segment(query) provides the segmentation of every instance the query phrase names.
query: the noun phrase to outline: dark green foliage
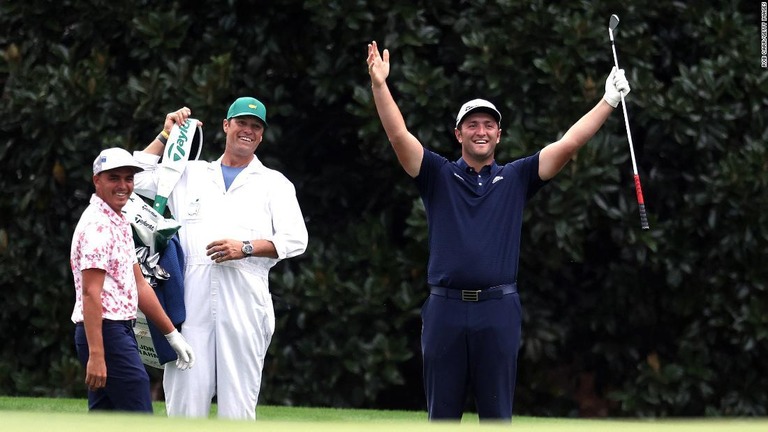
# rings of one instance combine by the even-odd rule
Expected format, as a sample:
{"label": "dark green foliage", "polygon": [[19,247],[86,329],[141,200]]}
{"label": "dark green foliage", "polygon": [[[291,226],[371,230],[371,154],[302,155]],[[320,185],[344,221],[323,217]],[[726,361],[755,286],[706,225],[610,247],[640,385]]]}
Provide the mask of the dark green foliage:
{"label": "dark green foliage", "polygon": [[531,201],[525,216],[519,284],[525,313],[516,409],[520,414],[646,416],[765,415],[768,404],[768,267],[764,263],[768,241],[768,154],[768,74],[759,64],[759,2],[636,2],[619,7],[610,2],[476,1],[445,0],[385,2],[358,0],[155,2],[58,1],[0,2],[0,165],[0,302],[0,395],[84,395],[83,373],[74,356],[70,323],[73,289],[68,260],[70,237],[92,191],[90,165],[99,150],[110,145],[139,150],[157,134],[166,113],[186,104],[205,125],[205,158],[216,158],[222,151],[221,119],[233,98],[250,93],[268,107],[270,128],[258,154],[267,165],[281,170],[295,183],[311,236],[306,255],[279,264],[271,276],[279,323],[266,365],[261,403],[422,409],[419,306],[425,297],[426,234],[422,209],[413,184],[398,165],[373,108],[365,64],[366,44],[373,39],[392,52],[391,87],[412,132],[428,146],[449,157],[458,157],[451,124],[460,103],[477,96],[493,100],[501,110],[503,135],[496,157],[503,163],[534,152],[555,139],[599,100],[613,61],[606,28],[611,12],[622,18],[615,37],[619,60],[632,85],[627,108],[652,230],[640,231],[625,130],[620,109],[569,166]]}

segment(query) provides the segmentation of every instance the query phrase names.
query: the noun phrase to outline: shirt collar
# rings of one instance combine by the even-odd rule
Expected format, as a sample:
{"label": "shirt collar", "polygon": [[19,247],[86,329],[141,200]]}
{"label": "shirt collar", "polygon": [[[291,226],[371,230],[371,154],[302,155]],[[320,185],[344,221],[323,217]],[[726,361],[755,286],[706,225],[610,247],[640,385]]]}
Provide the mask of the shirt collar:
{"label": "shirt collar", "polygon": [[90,204],[95,205],[99,211],[108,217],[110,221],[115,225],[121,225],[125,223],[126,219],[122,213],[117,213],[102,199],[94,193],[91,197]]}
{"label": "shirt collar", "polygon": [[[490,165],[487,165],[482,168],[479,174],[483,175],[485,174],[494,173],[499,168],[494,158]],[[474,172],[473,168],[466,163],[463,158],[460,158],[455,162],[462,171],[466,173],[470,173]]]}
{"label": "shirt collar", "polygon": [[[262,171],[265,167],[255,154],[254,157],[245,168],[243,171],[246,172],[257,172]],[[219,172],[221,169],[223,154],[211,164],[218,165]]]}

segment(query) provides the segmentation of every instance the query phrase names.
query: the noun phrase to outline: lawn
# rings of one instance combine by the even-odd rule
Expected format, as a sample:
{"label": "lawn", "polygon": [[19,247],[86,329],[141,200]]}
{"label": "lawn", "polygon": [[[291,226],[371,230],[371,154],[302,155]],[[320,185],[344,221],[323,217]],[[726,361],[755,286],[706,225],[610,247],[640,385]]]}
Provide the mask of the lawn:
{"label": "lawn", "polygon": [[27,398],[0,397],[0,431],[45,431],[50,428],[52,432],[121,432],[198,432],[214,430],[224,432],[250,431],[269,432],[305,431],[320,432],[340,431],[391,432],[394,428],[399,432],[430,431],[481,431],[512,430],[524,432],[590,432],[594,431],[645,432],[701,432],[747,432],[768,431],[768,419],[688,419],[660,420],[610,419],[602,420],[524,417],[515,417],[512,424],[479,424],[476,415],[466,415],[461,423],[438,424],[426,422],[426,412],[263,406],[258,408],[257,426],[250,422],[220,420],[213,418],[200,420],[171,418],[165,416],[163,402],[155,402],[155,415],[115,414],[111,413],[91,414],[86,413],[86,401],[80,399]]}

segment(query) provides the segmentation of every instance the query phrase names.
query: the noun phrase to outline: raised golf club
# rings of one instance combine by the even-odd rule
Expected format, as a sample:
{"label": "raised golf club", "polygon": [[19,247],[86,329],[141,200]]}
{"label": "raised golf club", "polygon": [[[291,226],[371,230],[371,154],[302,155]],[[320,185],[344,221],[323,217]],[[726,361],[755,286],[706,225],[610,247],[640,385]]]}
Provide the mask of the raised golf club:
{"label": "raised golf club", "polygon": [[[621,102],[625,123],[627,137],[630,151],[637,199],[640,214],[641,226],[643,230],[648,230],[649,226],[646,213],[640,180],[638,173],[629,123],[624,94],[620,92],[621,98]],[[613,32],[619,24],[619,17],[613,13],[610,18],[608,27],[611,44],[615,66],[618,71],[619,68],[615,45]]]}

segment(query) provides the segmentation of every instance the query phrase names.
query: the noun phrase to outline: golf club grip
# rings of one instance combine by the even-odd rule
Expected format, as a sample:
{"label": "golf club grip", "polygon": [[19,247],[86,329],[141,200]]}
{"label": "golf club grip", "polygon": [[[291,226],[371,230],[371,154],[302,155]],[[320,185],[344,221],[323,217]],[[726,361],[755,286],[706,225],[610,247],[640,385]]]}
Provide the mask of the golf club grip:
{"label": "golf club grip", "polygon": [[649,224],[647,218],[646,210],[644,204],[640,204],[639,207],[641,226],[642,230],[649,230]]}
{"label": "golf club grip", "polygon": [[639,175],[635,174],[634,178],[637,200],[640,214],[641,226],[643,230],[649,230],[649,225],[646,212]]}

